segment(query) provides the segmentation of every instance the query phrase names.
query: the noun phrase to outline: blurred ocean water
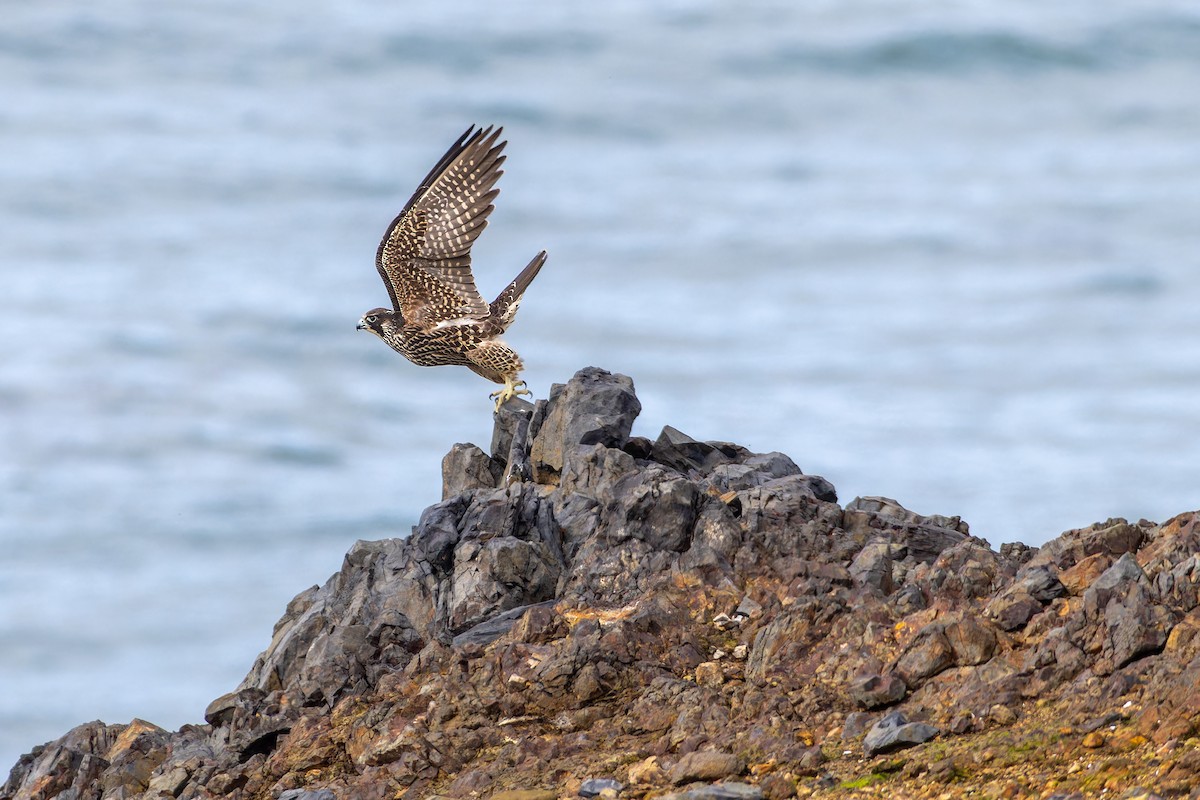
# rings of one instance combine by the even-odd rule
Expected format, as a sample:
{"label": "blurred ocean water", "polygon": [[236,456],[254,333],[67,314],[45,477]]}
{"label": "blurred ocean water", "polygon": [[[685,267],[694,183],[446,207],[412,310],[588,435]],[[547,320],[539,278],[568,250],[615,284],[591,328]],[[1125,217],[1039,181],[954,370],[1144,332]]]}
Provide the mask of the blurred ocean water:
{"label": "blurred ocean water", "polygon": [[841,496],[888,494],[919,513],[960,514],[990,542],[1042,540],[1111,515],[1160,520],[1200,505],[1200,9],[1183,0],[995,4],[850,2],[602,4],[587,8],[465,2],[450,7],[113,0],[100,6],[63,2],[8,7],[0,46],[0,544],[0,763],[93,717],[121,723],[137,715],[168,727],[201,720],[205,703],[238,683],[293,594],[328,577],[355,539],[403,535],[439,493],[439,459],[455,441],[490,441],[489,385],[464,369],[420,370],[353,328],[361,312],[387,300],[372,263],[378,237],[432,163],[469,123],[503,124],[510,140],[503,193],[474,255],[479,286],[490,297],[541,247],[551,253],[510,334],[537,395],[589,364],[632,375],[645,408],[636,432],[651,436],[668,423],[694,436],[783,451],[835,484]]}

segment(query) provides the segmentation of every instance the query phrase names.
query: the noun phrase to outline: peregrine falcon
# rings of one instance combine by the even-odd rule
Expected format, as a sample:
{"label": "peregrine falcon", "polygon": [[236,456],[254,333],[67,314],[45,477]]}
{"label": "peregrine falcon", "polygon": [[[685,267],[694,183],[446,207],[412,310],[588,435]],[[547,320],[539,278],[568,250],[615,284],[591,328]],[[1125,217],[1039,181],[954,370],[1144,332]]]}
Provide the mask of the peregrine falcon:
{"label": "peregrine falcon", "polygon": [[376,265],[390,295],[392,309],[376,308],[363,315],[356,328],[369,331],[418,366],[462,365],[493,382],[505,384],[489,396],[496,400],[496,410],[515,395],[530,395],[525,382],[516,380],[523,365],[519,355],[498,338],[513,321],[524,292],[546,261],[546,251],[539,252],[491,304],[485,302],[477,289],[471,267],[471,247],[485,227],[499,189],[493,188],[502,174],[504,141],[496,142],[503,129],[470,127],[439,160],[388,228],[377,250]]}

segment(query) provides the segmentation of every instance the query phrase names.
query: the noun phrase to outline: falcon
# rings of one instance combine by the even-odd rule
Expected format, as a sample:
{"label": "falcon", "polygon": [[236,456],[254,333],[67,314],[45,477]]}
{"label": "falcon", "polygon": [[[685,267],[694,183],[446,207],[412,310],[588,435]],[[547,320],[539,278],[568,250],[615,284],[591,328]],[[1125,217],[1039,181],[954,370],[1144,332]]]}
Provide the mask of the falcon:
{"label": "falcon", "polygon": [[524,292],[546,261],[546,251],[541,251],[491,303],[485,302],[477,289],[471,266],[471,247],[485,227],[500,189],[494,188],[503,171],[505,141],[497,141],[503,128],[470,128],[444,153],[388,228],[376,253],[376,265],[388,291],[392,308],[374,308],[363,315],[356,328],[373,333],[414,364],[421,366],[461,365],[504,387],[488,396],[495,400],[495,410],[516,395],[531,395],[524,381],[517,380],[523,364],[518,354],[499,338],[513,321]]}

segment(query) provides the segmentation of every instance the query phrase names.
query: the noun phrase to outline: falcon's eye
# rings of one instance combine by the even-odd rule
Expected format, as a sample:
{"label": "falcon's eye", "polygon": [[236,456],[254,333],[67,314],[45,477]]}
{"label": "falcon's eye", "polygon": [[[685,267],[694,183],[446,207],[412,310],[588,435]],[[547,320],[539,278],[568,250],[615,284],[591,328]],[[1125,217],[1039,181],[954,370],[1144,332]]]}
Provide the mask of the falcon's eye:
{"label": "falcon's eye", "polygon": [[365,317],[366,322],[373,324],[373,323],[377,322],[377,315],[369,315]]}

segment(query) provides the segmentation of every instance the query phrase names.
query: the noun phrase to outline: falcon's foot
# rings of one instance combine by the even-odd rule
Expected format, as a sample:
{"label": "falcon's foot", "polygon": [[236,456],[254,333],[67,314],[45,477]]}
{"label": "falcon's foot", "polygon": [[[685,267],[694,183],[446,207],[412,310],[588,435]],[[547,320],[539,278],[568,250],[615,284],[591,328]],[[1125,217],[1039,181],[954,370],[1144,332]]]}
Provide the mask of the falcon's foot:
{"label": "falcon's foot", "polygon": [[525,395],[526,396],[532,396],[532,392],[527,389],[527,385],[525,381],[514,382],[511,377],[505,379],[505,384],[503,388],[495,392],[489,394],[489,397],[495,400],[495,411],[499,411],[500,407],[509,400],[515,396]]}

